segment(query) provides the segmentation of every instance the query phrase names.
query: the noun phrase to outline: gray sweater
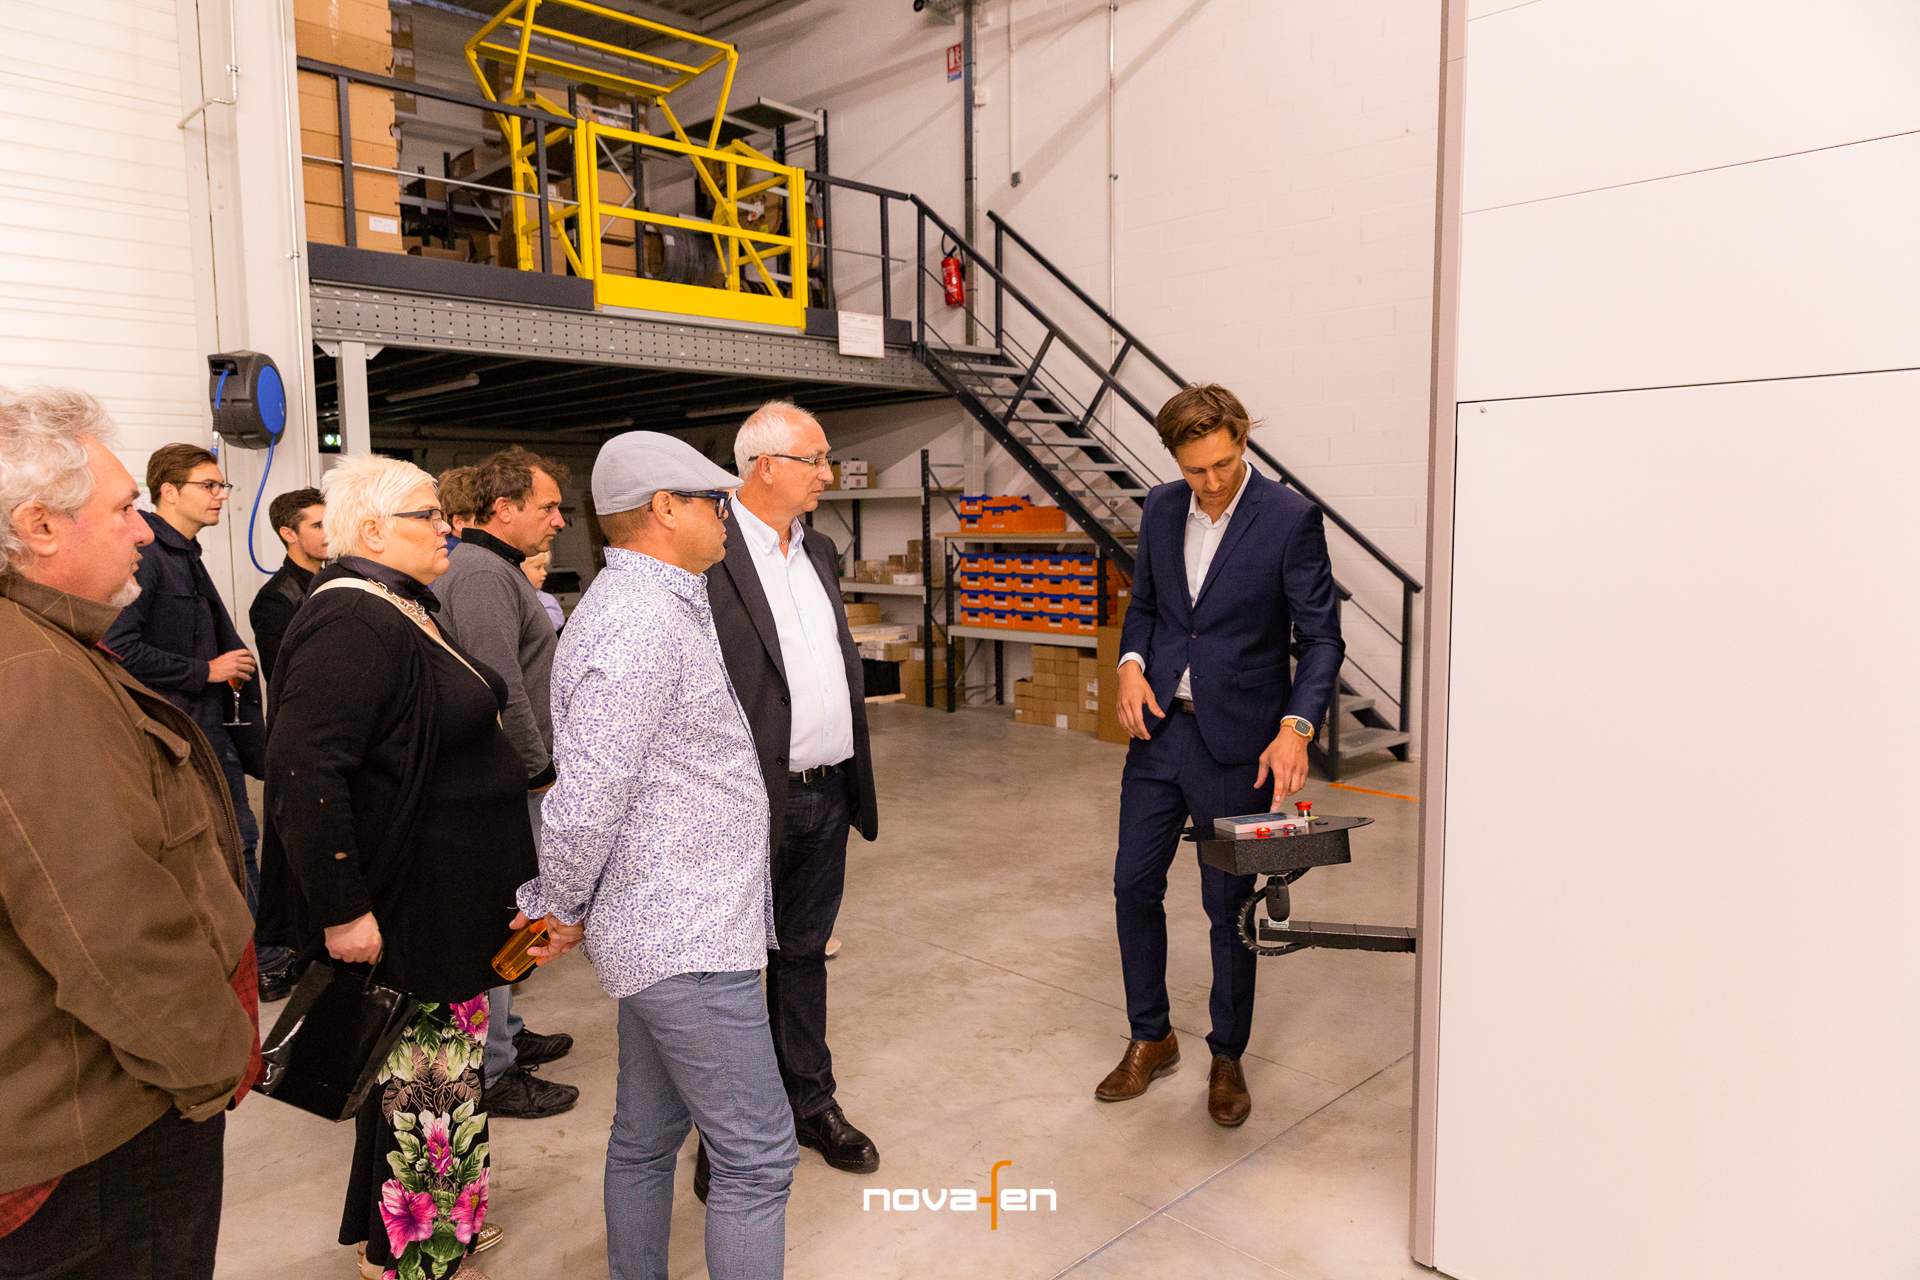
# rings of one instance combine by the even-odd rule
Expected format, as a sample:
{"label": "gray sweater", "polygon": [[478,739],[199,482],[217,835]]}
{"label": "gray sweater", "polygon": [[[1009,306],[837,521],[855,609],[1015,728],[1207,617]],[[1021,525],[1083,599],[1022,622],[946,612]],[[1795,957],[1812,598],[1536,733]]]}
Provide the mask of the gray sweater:
{"label": "gray sweater", "polygon": [[524,758],[532,787],[552,782],[551,674],[558,640],[553,624],[520,567],[499,552],[463,541],[451,550],[449,570],[431,586],[442,607],[436,619],[457,644],[491,668],[505,681],[509,693],[502,724]]}

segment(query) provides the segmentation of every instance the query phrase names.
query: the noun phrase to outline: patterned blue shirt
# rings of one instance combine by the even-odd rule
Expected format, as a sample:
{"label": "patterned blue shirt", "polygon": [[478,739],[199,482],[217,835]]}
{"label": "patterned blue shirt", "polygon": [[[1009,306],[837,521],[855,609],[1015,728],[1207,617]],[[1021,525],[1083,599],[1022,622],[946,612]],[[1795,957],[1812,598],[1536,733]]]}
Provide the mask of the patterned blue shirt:
{"label": "patterned blue shirt", "polygon": [[774,941],[768,860],[770,808],[750,728],[726,673],[703,578],[644,554],[608,547],[605,566],[577,606],[561,639],[553,670],[552,705],[557,782],[544,798],[539,877],[520,887],[517,904],[531,919],[551,913],[568,924],[586,920],[584,945],[604,990],[619,999],[679,973],[758,971]]}

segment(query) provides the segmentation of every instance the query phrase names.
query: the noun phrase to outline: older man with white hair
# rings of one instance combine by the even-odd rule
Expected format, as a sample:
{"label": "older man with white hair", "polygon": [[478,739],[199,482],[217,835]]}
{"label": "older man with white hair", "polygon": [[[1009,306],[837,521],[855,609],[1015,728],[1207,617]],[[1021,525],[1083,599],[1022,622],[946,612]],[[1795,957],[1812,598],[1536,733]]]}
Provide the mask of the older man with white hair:
{"label": "older man with white hair", "polygon": [[220,1221],[225,1110],[257,1067],[251,918],[244,893],[240,835],[218,758],[191,716],[129,675],[99,640],[138,591],[133,572],[153,535],[134,506],[139,490],[113,451],[114,425],[92,396],[65,388],[0,391],[0,742],[0,989],[0,1062],[6,1063],[0,1118],[0,1274],[51,1277],[211,1277]]}
{"label": "older man with white hair", "polygon": [[[770,803],[772,881],[778,949],[769,953],[765,991],[775,1047],[801,1144],[817,1149],[830,1166],[857,1174],[877,1171],[879,1156],[874,1142],[847,1120],[839,1104],[826,1035],[826,949],[842,898],[849,827],[871,840],[877,835],[877,812],[864,700],[863,669],[839,591],[838,550],[829,537],[806,526],[799,517],[817,506],[830,474],[826,436],[817,420],[794,404],[774,400],[752,413],[737,433],[734,450],[741,482],[731,504],[740,536],[729,541],[724,559],[708,573],[707,590],[729,675],[751,724]],[[696,1170],[696,1191],[704,1191],[705,1146]]]}

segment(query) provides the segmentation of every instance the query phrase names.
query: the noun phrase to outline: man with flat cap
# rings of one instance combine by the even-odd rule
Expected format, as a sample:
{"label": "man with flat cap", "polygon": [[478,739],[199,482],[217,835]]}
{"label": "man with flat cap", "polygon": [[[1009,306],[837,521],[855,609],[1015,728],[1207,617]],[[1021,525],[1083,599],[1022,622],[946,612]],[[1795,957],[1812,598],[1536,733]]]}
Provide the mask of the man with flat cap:
{"label": "man with flat cap", "polygon": [[769,806],[753,735],[723,663],[703,574],[726,553],[726,500],[739,481],[672,436],[630,431],[605,444],[593,468],[592,492],[605,540],[607,561],[568,622],[553,667],[552,712],[557,781],[545,798],[539,877],[520,888],[518,903],[528,917],[584,924],[587,950],[603,989],[619,1001],[619,1073],[604,1185],[610,1275],[616,1280],[665,1276],[676,1158],[691,1125],[698,1124],[712,1159],[705,1239],[708,1273],[718,1279],[777,1277],[783,1273],[785,1208],[799,1149],[775,1055],[758,974],[775,942],[769,874]]}

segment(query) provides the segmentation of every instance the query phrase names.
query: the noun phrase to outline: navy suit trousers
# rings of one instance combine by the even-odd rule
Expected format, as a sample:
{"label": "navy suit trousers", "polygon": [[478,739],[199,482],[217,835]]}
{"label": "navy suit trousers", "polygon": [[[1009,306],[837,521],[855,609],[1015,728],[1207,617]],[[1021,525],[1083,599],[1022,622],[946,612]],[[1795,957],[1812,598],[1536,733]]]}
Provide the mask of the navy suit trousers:
{"label": "navy suit trousers", "polygon": [[[1273,782],[1256,789],[1257,763],[1222,765],[1209,754],[1192,715],[1175,712],[1159,725],[1150,740],[1133,740],[1123,774],[1118,848],[1114,879],[1117,921],[1131,1038],[1150,1041],[1164,1039],[1172,1030],[1166,981],[1167,933],[1164,905],[1168,873],[1189,818],[1197,828],[1208,831],[1216,818],[1267,811]],[[1209,918],[1212,971],[1209,1047],[1213,1054],[1238,1059],[1250,1038],[1257,958],[1239,939],[1238,915],[1255,888],[1256,876],[1233,876],[1201,862],[1202,901]]]}

